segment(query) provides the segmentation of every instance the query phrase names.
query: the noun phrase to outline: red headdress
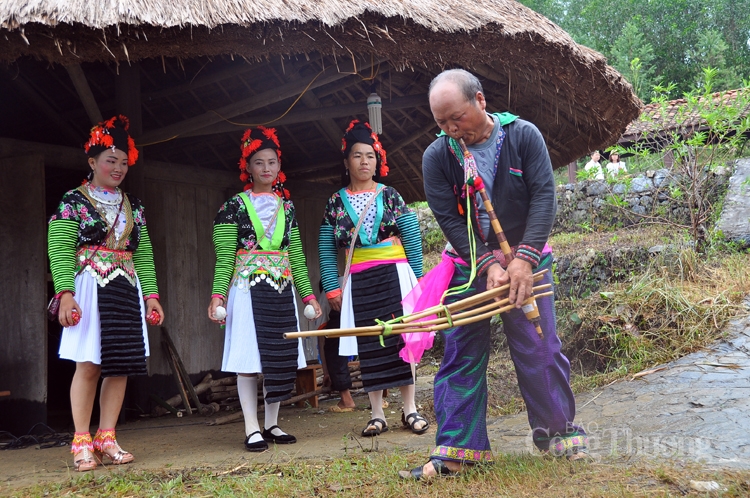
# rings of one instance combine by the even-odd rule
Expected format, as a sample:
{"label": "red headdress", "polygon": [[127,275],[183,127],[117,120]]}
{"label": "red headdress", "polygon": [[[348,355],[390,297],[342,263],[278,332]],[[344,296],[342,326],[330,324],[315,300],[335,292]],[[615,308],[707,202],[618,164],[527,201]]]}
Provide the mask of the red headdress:
{"label": "red headdress", "polygon": [[134,141],[128,133],[129,125],[129,121],[127,117],[123,115],[119,115],[113,117],[94,126],[91,130],[89,139],[84,146],[86,154],[90,157],[94,157],[108,149],[119,149],[127,154],[128,158],[128,166],[133,166],[136,162],[139,154]]}
{"label": "red headdress", "polygon": [[[275,128],[267,128],[263,126],[259,126],[254,129],[247,129],[244,133],[241,140],[241,157],[239,161],[240,177],[241,181],[246,183],[244,190],[251,190],[253,186],[253,180],[251,176],[247,171],[247,161],[252,155],[261,150],[270,148],[275,150],[279,161],[279,166],[281,163],[281,151],[279,142]],[[277,178],[273,182],[272,189],[278,196],[286,199],[290,199],[290,194],[283,184],[286,180],[286,176],[283,172],[279,171]]]}

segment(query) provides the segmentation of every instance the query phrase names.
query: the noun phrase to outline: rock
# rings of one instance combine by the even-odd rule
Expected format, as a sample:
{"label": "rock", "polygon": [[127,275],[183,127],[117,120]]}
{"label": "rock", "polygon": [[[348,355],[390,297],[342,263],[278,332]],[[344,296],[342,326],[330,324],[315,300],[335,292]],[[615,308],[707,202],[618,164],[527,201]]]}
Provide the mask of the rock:
{"label": "rock", "polygon": [[655,176],[656,172],[653,170],[647,170],[646,173],[646,177],[648,178],[652,178]]}
{"label": "rock", "polygon": [[647,178],[641,176],[633,178],[631,182],[630,187],[631,192],[639,193],[649,191],[653,186],[652,182]]}
{"label": "rock", "polygon": [[664,251],[665,247],[664,245],[655,245],[648,249],[649,253],[653,255],[653,254],[657,254],[660,253]]}
{"label": "rock", "polygon": [[705,492],[718,491],[721,489],[719,484],[714,481],[700,481],[690,480],[689,482],[690,488],[696,491],[701,492]]}
{"label": "rock", "polygon": [[589,204],[587,202],[583,201],[579,201],[577,204],[577,209],[580,210],[586,210],[589,208]]}
{"label": "rock", "polygon": [[653,198],[649,196],[642,196],[640,199],[640,205],[641,205],[647,208],[651,207],[653,203]]}
{"label": "rock", "polygon": [[635,213],[639,215],[645,215],[646,213],[646,208],[642,206],[638,205],[634,206],[633,206],[631,210]]}
{"label": "rock", "polygon": [[735,173],[731,176],[721,215],[716,227],[725,239],[745,245],[750,245],[750,159],[741,159],[736,162]]}
{"label": "rock", "polygon": [[606,183],[602,181],[595,181],[587,185],[586,190],[587,195],[592,196],[598,196],[603,194],[606,190]]}
{"label": "rock", "polygon": [[664,182],[666,187],[671,182],[671,177],[670,173],[668,169],[659,169],[654,173],[653,180],[653,186],[660,187]]}
{"label": "rock", "polygon": [[639,198],[637,197],[631,197],[627,199],[628,204],[632,207],[639,205]]}
{"label": "rock", "polygon": [[616,194],[621,195],[627,192],[627,186],[624,184],[615,184],[613,188],[613,193]]}

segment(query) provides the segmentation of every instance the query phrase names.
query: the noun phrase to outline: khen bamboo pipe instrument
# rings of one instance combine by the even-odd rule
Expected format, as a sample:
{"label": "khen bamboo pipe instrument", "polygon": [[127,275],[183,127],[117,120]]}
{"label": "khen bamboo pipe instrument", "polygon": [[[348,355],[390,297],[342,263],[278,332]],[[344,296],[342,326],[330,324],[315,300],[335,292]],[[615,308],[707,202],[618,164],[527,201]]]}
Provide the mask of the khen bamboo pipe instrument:
{"label": "khen bamboo pipe instrument", "polygon": [[[480,196],[501,249],[504,256],[506,265],[509,265],[514,258],[512,251],[486,191],[482,181],[479,188],[476,189]],[[543,339],[543,332],[540,325],[540,317],[533,292],[532,292],[529,298],[522,304],[521,308],[525,314],[527,319],[533,324],[540,338]],[[458,142],[464,155],[464,165],[466,170],[477,171],[476,164],[471,153],[462,138],[458,138]],[[466,162],[471,162],[470,168],[466,167]]]}
{"label": "khen bamboo pipe instrument", "polygon": [[[447,314],[451,314],[451,318],[455,317],[462,318],[466,316],[461,311],[488,301],[491,305],[486,305],[480,308],[476,308],[467,313],[473,313],[487,309],[508,304],[507,294],[510,286],[507,284],[444,306],[435,306],[414,314],[402,316],[392,322],[390,326],[393,330],[410,329],[409,331],[430,331],[423,328],[439,322],[448,321]],[[302,337],[313,337],[320,336],[333,337],[345,330],[347,335],[351,335],[350,331],[359,331],[363,333],[374,332],[381,333],[385,328],[381,325],[373,325],[373,326],[344,329],[328,329],[309,331],[284,333],[284,339],[292,339]],[[435,320],[416,322],[414,321],[435,315],[442,317]],[[539,281],[548,270],[544,270],[533,276],[535,281]],[[546,290],[551,288],[551,284],[545,284],[534,288],[534,290]],[[505,299],[496,300],[502,294],[506,295]],[[421,330],[410,330],[418,327]]]}
{"label": "khen bamboo pipe instrument", "polygon": [[[497,314],[507,312],[515,308],[515,304],[507,304],[503,306],[503,301],[498,302],[493,300],[491,304],[465,313],[455,319],[448,319],[447,316],[428,326],[420,326],[419,322],[412,324],[379,325],[366,327],[358,327],[347,329],[337,329],[284,333],[284,339],[293,339],[303,337],[313,337],[317,336],[336,337],[357,336],[362,337],[409,333],[420,333],[438,331],[459,326],[465,325],[489,318]],[[535,296],[540,297],[551,296],[554,292],[550,291]],[[529,298],[523,304],[529,303],[534,298]]]}

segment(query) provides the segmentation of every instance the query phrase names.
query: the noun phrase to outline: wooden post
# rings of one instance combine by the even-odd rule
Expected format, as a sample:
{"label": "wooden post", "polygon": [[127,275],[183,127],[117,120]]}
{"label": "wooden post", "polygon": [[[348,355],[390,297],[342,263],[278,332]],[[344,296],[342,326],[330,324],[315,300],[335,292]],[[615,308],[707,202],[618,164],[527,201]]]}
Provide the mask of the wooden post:
{"label": "wooden post", "polygon": [[80,64],[75,63],[65,66],[65,67],[72,81],[80,99],[92,124],[95,125],[103,120],[102,115]]}
{"label": "wooden post", "polygon": [[577,163],[574,161],[568,164],[568,177],[569,183],[575,183],[577,180]]}
{"label": "wooden post", "polygon": [[[140,69],[139,62],[130,64],[120,64],[119,69],[119,75],[116,76],[115,89],[117,113],[126,115],[130,122],[129,132],[138,145],[138,138],[143,134],[142,119]],[[135,167],[129,169],[124,186],[125,190],[135,195],[143,201],[145,197],[145,169],[144,165],[143,148],[139,148],[139,158]]]}

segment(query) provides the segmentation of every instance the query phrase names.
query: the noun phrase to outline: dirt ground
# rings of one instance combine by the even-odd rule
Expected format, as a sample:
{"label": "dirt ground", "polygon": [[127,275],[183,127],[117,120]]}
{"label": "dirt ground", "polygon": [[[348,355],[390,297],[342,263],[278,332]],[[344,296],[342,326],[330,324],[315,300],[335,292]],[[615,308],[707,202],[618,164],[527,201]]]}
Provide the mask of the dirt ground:
{"label": "dirt ground", "polygon": [[[421,376],[417,383],[417,401],[430,420],[432,426],[425,434],[415,435],[402,427],[400,393],[390,389],[386,413],[389,430],[377,438],[363,438],[360,434],[370,417],[369,400],[365,394],[355,396],[356,411],[348,413],[333,413],[327,410],[337,403],[339,399],[322,400],[318,408],[281,407],[278,425],[298,438],[297,444],[276,446],[263,453],[251,453],[244,450],[244,425],[240,421],[218,426],[209,426],[205,423],[213,418],[196,415],[179,418],[169,415],[154,419],[146,418],[118,426],[118,440],[123,448],[135,455],[136,461],[123,467],[99,466],[94,473],[121,472],[129,469],[204,468],[230,469],[247,462],[274,464],[297,459],[326,459],[344,456],[348,453],[372,450],[387,451],[412,450],[428,452],[434,444],[435,425],[431,410],[432,396],[432,376]],[[72,470],[72,457],[69,446],[40,449],[32,448],[0,451],[0,495],[6,494],[13,489],[41,482],[59,481],[78,474]]]}

